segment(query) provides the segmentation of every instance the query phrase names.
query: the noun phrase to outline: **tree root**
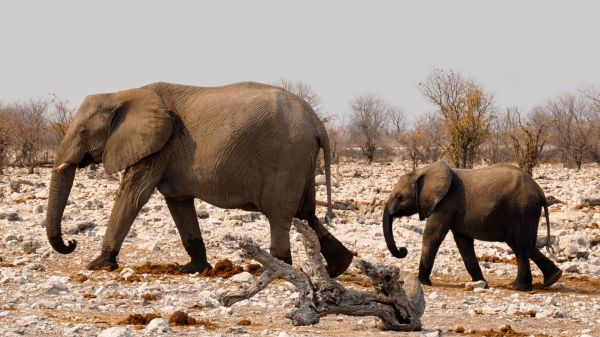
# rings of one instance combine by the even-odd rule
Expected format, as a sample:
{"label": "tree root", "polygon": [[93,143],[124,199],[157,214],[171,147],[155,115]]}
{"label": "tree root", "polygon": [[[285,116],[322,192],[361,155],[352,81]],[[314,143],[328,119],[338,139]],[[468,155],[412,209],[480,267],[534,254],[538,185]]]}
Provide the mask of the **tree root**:
{"label": "tree root", "polygon": [[299,270],[273,257],[262,249],[249,238],[245,237],[238,243],[246,256],[259,262],[266,268],[257,280],[246,289],[230,291],[221,296],[220,302],[228,307],[235,303],[251,297],[266,287],[276,278],[280,277],[292,283],[300,294],[295,309],[285,316],[291,320],[293,325],[309,325],[318,323],[321,317],[330,314],[342,314],[352,316],[375,316],[381,319],[381,328],[385,330],[412,331],[421,329],[420,318],[423,314],[425,307],[424,293],[419,282],[415,276],[411,275],[402,282],[398,268],[384,265],[375,265],[363,260],[356,261],[355,266],[371,279],[376,293],[364,292],[344,288],[340,283],[328,276],[320,251],[320,246],[316,233],[303,221],[294,218],[293,224],[301,235],[307,259]]}

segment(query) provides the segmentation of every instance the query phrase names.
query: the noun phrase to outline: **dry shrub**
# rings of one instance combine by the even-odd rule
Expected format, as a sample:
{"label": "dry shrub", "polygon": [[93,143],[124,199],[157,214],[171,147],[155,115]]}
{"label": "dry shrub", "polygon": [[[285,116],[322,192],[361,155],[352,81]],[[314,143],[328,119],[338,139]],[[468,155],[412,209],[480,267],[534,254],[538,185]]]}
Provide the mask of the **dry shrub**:
{"label": "dry shrub", "polygon": [[74,282],[77,282],[82,283],[88,280],[89,279],[86,275],[80,274],[74,274],[70,275],[70,280]]}
{"label": "dry shrub", "polygon": [[142,298],[146,301],[154,301],[158,300],[158,296],[148,293],[146,293],[142,295]]}
{"label": "dry shrub", "polygon": [[84,295],[83,293],[83,298],[88,299],[93,299],[98,297],[94,294],[89,293],[85,293]]}
{"label": "dry shrub", "polygon": [[0,267],[7,267],[14,268],[15,266],[14,264],[6,262],[0,262]]}
{"label": "dry shrub", "polygon": [[243,319],[237,322],[238,327],[239,326],[250,326],[252,324],[250,320],[244,319]]}
{"label": "dry shrub", "polygon": [[162,317],[158,314],[150,313],[152,314],[144,314],[146,315],[138,314],[132,314],[117,323],[117,324],[122,325],[146,325],[151,321],[156,318]]}
{"label": "dry shrub", "polygon": [[218,328],[216,324],[209,320],[197,320],[184,312],[180,311],[175,311],[169,319],[169,323],[176,326],[202,326],[208,330],[214,330]]}
{"label": "dry shrub", "polygon": [[199,276],[206,277],[221,277],[226,279],[236,274],[240,273],[244,271],[243,267],[233,264],[229,259],[225,259],[217,262],[213,269],[205,269]]}
{"label": "dry shrub", "polygon": [[255,275],[259,274],[262,267],[262,265],[256,263],[247,264],[245,270],[250,273],[254,275]]}

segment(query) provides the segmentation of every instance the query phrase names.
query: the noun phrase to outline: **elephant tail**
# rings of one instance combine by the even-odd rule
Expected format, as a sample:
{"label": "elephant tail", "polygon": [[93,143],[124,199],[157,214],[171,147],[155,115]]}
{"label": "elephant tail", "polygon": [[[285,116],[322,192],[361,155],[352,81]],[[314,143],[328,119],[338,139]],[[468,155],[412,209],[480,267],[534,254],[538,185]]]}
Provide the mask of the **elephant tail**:
{"label": "elephant tail", "polygon": [[324,127],[322,124],[319,128],[319,136],[318,134],[319,143],[323,151],[324,163],[324,168],[326,180],[327,206],[327,212],[325,218],[325,222],[330,226],[330,219],[333,219],[335,216],[332,210],[331,185],[331,154],[329,140],[328,135]]}
{"label": "elephant tail", "polygon": [[554,256],[555,254],[554,248],[550,243],[550,222],[549,217],[548,204],[544,196],[543,201],[543,205],[545,216],[547,228],[547,233],[546,248],[547,252]]}

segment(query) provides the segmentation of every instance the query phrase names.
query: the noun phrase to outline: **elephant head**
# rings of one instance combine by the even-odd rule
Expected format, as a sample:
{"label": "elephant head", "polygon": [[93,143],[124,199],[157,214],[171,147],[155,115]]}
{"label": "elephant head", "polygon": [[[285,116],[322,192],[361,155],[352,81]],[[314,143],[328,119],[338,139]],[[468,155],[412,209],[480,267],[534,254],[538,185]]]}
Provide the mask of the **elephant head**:
{"label": "elephant head", "polygon": [[384,207],[383,218],[383,230],[387,246],[393,256],[403,259],[407,254],[407,250],[403,247],[398,250],[393,237],[392,224],[395,217],[408,216],[418,213],[421,221],[427,218],[448,192],[451,184],[453,174],[449,166],[444,161],[440,161],[426,167],[402,176],[393,188],[387,201]]}
{"label": "elephant head", "polygon": [[86,97],[77,112],[67,132],[58,149],[51,178],[46,219],[46,231],[51,246],[58,252],[64,254],[72,253],[76,246],[76,240],[71,240],[67,246],[63,241],[61,230],[61,220],[73,182],[76,168],[86,166],[92,163],[104,163],[105,173],[112,174],[123,170],[147,156],[160,150],[169,140],[173,126],[173,118],[158,95],[149,89],[132,89],[115,93],[94,95]]}

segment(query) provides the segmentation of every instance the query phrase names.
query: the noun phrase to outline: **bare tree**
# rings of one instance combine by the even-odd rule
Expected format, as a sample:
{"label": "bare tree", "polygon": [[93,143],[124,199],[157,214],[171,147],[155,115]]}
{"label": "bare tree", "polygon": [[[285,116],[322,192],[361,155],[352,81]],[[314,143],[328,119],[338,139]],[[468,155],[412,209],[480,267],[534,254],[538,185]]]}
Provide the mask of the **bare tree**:
{"label": "bare tree", "polygon": [[597,163],[600,163],[600,90],[597,90],[595,87],[591,86],[581,90],[584,96],[588,99],[590,104],[589,109],[589,121],[591,129],[589,134],[590,140],[589,152],[591,160]]}
{"label": "bare tree", "polygon": [[14,146],[15,137],[14,118],[13,113],[9,107],[0,106],[0,174],[4,174],[3,173],[4,168],[8,165],[10,154],[10,150],[12,146]]}
{"label": "bare tree", "polygon": [[400,139],[401,144],[403,145],[406,156],[411,161],[413,172],[418,167],[418,163],[424,159],[423,148],[423,139],[424,135],[420,131],[416,125],[412,129],[405,131]]}
{"label": "bare tree", "polygon": [[472,167],[480,146],[488,134],[490,122],[493,118],[495,109],[493,95],[484,91],[481,87],[472,81],[464,79],[452,71],[447,71],[436,69],[419,86],[423,95],[438,108],[438,112],[443,118],[447,139],[445,146],[445,151],[455,166],[463,168]]}
{"label": "bare tree", "polygon": [[416,130],[422,135],[420,138],[422,142],[423,161],[431,163],[439,160],[441,156],[444,142],[444,127],[442,119],[435,113],[427,113],[426,115],[418,119],[415,126]]}
{"label": "bare tree", "polygon": [[389,115],[388,106],[382,98],[372,94],[364,94],[355,98],[351,103],[351,107],[353,112],[352,117],[352,125],[361,135],[363,139],[362,146],[363,154],[367,157],[369,164],[372,163],[381,135],[385,133],[389,119]]}
{"label": "bare tree", "polygon": [[65,99],[62,99],[54,93],[50,94],[54,110],[53,114],[50,118],[50,126],[55,136],[57,142],[59,145],[65,135],[72,120],[75,110],[74,108],[69,106],[69,101]]}
{"label": "bare tree", "polygon": [[46,133],[46,114],[49,102],[45,100],[39,100],[31,99],[25,102],[16,103],[13,108],[15,118],[16,142],[20,149],[19,159],[22,165],[28,167],[30,174],[34,173],[34,168],[37,166],[38,156],[44,144]]}
{"label": "bare tree", "polygon": [[564,94],[558,98],[550,101],[546,104],[546,108],[553,117],[554,126],[557,136],[557,146],[560,148],[564,165],[568,164],[569,160],[573,162],[579,171],[587,153],[589,152],[591,144],[589,135],[592,131],[589,119],[589,102],[584,95],[577,96],[573,94]]}
{"label": "bare tree", "polygon": [[286,90],[300,97],[306,101],[320,118],[324,124],[332,120],[332,116],[324,111],[321,97],[311,85],[305,82],[299,81],[300,80],[294,81],[288,79],[282,78],[275,84]]}
{"label": "bare tree", "polygon": [[506,161],[510,159],[510,146],[506,131],[506,123],[502,119],[493,118],[490,122],[488,135],[482,145],[481,152],[484,160],[489,164],[495,164]]}
{"label": "bare tree", "polygon": [[551,124],[551,120],[545,113],[542,108],[537,107],[529,115],[523,118],[517,108],[510,108],[506,110],[505,122],[506,128],[505,132],[510,142],[512,159],[516,161],[520,168],[532,176],[533,168],[540,164],[542,152],[546,143],[547,135],[547,130]]}
{"label": "bare tree", "polygon": [[395,106],[392,106],[388,108],[389,113],[389,117],[392,130],[391,130],[396,136],[400,137],[406,129],[406,115],[400,108]]}

